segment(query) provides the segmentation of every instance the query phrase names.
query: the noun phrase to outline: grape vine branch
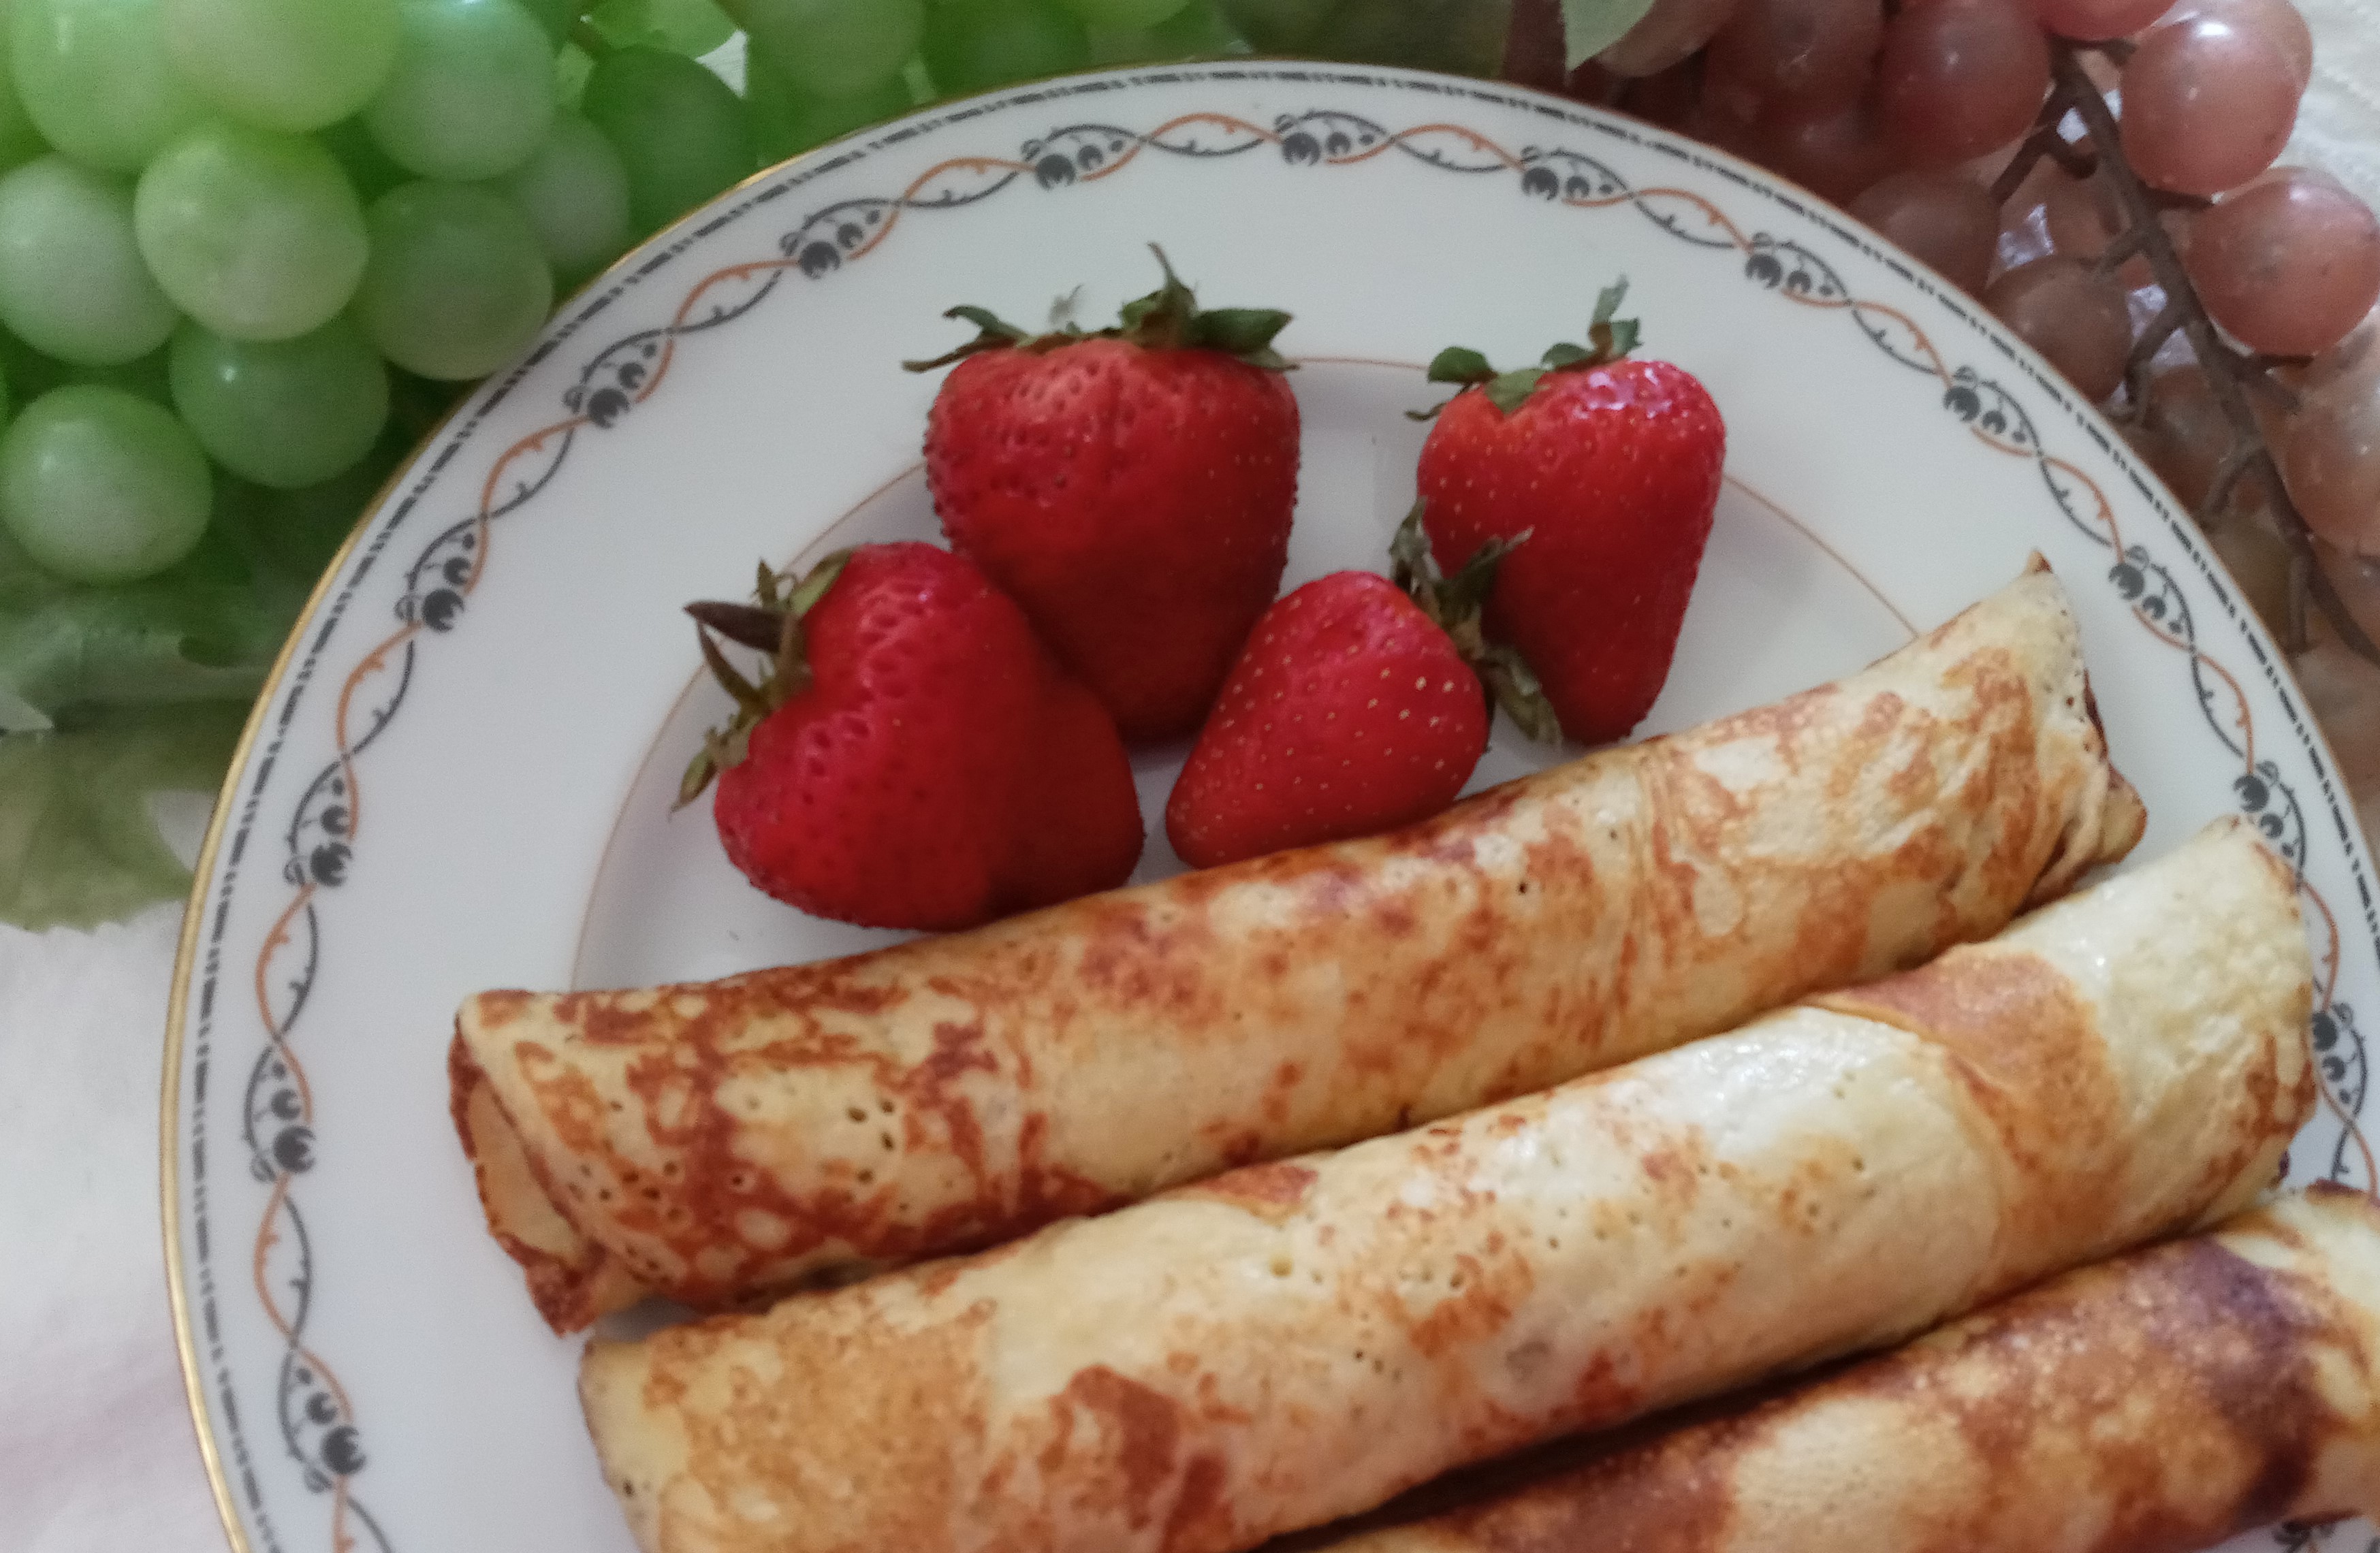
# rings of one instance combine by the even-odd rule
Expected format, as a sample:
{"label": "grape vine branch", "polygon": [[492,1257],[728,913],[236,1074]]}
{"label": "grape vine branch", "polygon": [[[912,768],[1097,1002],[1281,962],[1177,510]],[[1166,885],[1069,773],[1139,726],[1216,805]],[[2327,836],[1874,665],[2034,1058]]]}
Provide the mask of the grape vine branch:
{"label": "grape vine branch", "polygon": [[[2147,262],[2167,299],[2164,309],[2139,334],[2128,358],[2124,405],[2115,418],[2135,423],[2145,410],[2148,367],[2163,344],[2179,330],[2199,361],[2212,396],[2231,428],[2232,442],[2193,516],[2205,528],[2233,506],[2241,482],[2252,477],[2265,486],[2277,528],[2291,553],[2289,597],[2282,647],[2293,656],[2309,646],[2306,608],[2316,607],[2344,645],[2374,664],[2380,664],[2380,649],[2356,620],[2316,558],[2311,530],[2289,496],[2249,397],[2251,391],[2287,399],[2291,392],[2271,377],[2272,360],[2239,349],[2221,336],[2199,298],[2160,214],[2178,201],[2145,186],[2124,157],[2117,121],[2080,55],[2095,48],[2120,64],[2128,43],[2085,45],[2052,39],[2052,89],[2033,132],[1992,189],[1996,200],[2004,200],[2043,155],[2079,176],[2099,169],[2120,207],[2124,224],[2098,261],[2107,270],[2137,255]],[[2082,140],[2070,140],[2063,127],[2070,114],[2082,126]]]}

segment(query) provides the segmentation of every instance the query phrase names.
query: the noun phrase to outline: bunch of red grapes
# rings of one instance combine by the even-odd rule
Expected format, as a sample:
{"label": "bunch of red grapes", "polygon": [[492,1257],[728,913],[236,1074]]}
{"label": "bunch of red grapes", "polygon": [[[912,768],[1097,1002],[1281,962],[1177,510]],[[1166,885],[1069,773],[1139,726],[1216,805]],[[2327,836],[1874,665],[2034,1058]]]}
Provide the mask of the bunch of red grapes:
{"label": "bunch of red grapes", "polygon": [[[2288,647],[2374,833],[2380,834],[2380,670],[2344,637],[2379,636],[2380,513],[2380,221],[2363,200],[2318,168],[2274,165],[2290,136],[2313,59],[2309,29],[2289,0],[1660,0],[1630,32],[1568,78],[1570,92],[1738,152],[1844,206],[1972,295],[2106,410],[2204,528],[2258,611]],[[2334,612],[2307,607],[2318,591]]]}

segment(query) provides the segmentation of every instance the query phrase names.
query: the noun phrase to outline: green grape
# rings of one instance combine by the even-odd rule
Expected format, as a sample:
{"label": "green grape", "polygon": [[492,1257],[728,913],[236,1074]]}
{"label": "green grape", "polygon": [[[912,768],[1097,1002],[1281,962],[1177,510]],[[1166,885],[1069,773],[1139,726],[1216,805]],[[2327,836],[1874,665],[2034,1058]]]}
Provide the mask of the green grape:
{"label": "green grape", "polygon": [[320,576],[415,444],[392,424],[355,463],[329,479],[298,489],[275,490],[225,476],[217,483],[215,529],[234,528],[226,519],[237,512],[237,530],[245,550],[266,558],[276,571],[292,576]]}
{"label": "green grape", "polygon": [[1187,0],[1062,0],[1064,6],[1089,28],[1148,28],[1170,19],[1182,10]]}
{"label": "green grape", "polygon": [[935,84],[946,94],[964,95],[1014,82],[1061,74],[1087,67],[1091,58],[1087,32],[1075,16],[1049,0],[940,0],[929,13],[923,53]]}
{"label": "green grape", "polygon": [[683,55],[638,46],[619,50],[598,61],[585,89],[582,111],[620,153],[628,176],[632,219],[638,236],[648,235],[752,174],[758,164],[751,127],[743,102],[715,74]]}
{"label": "green grape", "polygon": [[372,446],[389,415],[388,374],[370,342],[345,318],[334,318],[321,329],[293,340],[264,343],[229,340],[189,322],[176,332],[170,352],[170,382],[175,407],[215,462],[245,479],[276,489],[294,489],[327,479],[354,465]]}
{"label": "green grape", "polygon": [[174,65],[212,105],[238,120],[266,128],[298,133],[320,128],[357,113],[386,79],[398,52],[398,18],[395,0],[162,0],[165,33]]}
{"label": "green grape", "polygon": [[336,160],[312,141],[215,120],[188,131],[160,154],[141,176],[135,194],[135,224],[142,256],[166,295],[208,328],[235,339],[285,340],[318,328],[346,304],[363,270],[367,243],[362,211]]}
{"label": "green grape", "polygon": [[616,46],[650,45],[699,58],[716,49],[735,35],[737,24],[711,0],[603,0],[587,14],[589,22],[598,34]]}
{"label": "green grape", "polygon": [[413,180],[414,175],[392,161],[372,138],[361,116],[346,118],[317,133],[316,140],[335,158],[361,203],[366,204],[397,185]]}
{"label": "green grape", "polygon": [[556,95],[552,44],[535,19],[514,0],[401,0],[402,42],[394,70],[363,114],[374,140],[398,164],[424,176],[471,181],[496,176],[519,165],[534,153],[550,128]]}
{"label": "green grape", "polygon": [[16,0],[9,24],[14,79],[23,108],[50,145],[90,165],[125,173],[138,170],[167,142],[200,116],[204,106],[171,67],[157,0]]}
{"label": "green grape", "polygon": [[586,277],[626,249],[631,238],[628,176],[618,152],[595,127],[577,113],[558,113],[546,142],[528,163],[503,180],[501,186],[524,212],[556,275],[566,285]]}
{"label": "green grape", "polygon": [[900,116],[914,105],[907,83],[899,74],[856,97],[827,98],[806,93],[791,84],[763,55],[747,54],[746,64],[746,92],[763,161],[773,164],[861,127]]}
{"label": "green grape", "polygon": [[35,348],[67,362],[98,367],[130,361],[154,351],[173,330],[177,311],[143,265],[135,235],[130,182],[86,168],[54,153],[0,176],[0,322]]}
{"label": "green grape", "polygon": [[164,407],[108,386],[72,385],[53,390],[30,405],[0,438],[0,521],[38,564],[67,580],[90,584],[125,583],[159,572],[187,555],[204,533],[212,504],[212,480],[205,455],[189,432]]}
{"label": "green grape", "polygon": [[111,388],[139,396],[169,409],[173,405],[169,378],[168,351],[161,349],[130,362],[103,367],[67,367],[58,381],[60,384],[85,384]]}
{"label": "green grape", "polygon": [[370,258],[356,299],[355,317],[381,353],[408,370],[436,380],[480,378],[505,364],[533,341],[552,301],[552,280],[536,232],[511,202],[487,188],[424,181],[403,186],[382,197],[370,210]]}
{"label": "green grape", "polygon": [[[5,172],[46,153],[50,149],[24,107],[16,85],[13,70],[6,67],[5,57],[0,57],[0,172]],[[8,44],[8,30],[5,20],[5,6],[0,6],[0,56],[5,56]]]}
{"label": "green grape", "polygon": [[6,330],[0,328],[0,375],[5,375],[14,402],[26,401],[66,381],[67,372],[75,370],[32,349]]}
{"label": "green grape", "polygon": [[565,44],[558,51],[555,61],[555,87],[557,108],[579,112],[587,81],[593,68],[592,57],[575,44]]}
{"label": "green grape", "polygon": [[1103,65],[1245,55],[1252,47],[1213,0],[1188,0],[1182,9],[1160,24],[1147,28],[1093,29],[1091,43],[1095,62]]}
{"label": "green grape", "polygon": [[793,85],[804,91],[824,97],[851,97],[895,77],[918,47],[928,23],[925,0],[726,0],[729,11],[747,30],[747,55],[764,55]]}

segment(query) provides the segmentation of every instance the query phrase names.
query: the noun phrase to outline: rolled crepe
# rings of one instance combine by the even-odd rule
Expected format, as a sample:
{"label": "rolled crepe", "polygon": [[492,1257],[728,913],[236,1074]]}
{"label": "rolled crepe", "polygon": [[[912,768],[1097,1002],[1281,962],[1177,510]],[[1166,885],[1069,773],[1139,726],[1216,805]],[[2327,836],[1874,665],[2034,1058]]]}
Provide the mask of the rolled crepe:
{"label": "rolled crepe", "polygon": [[2076,1272],[1825,1380],[1658,1436],[1522,1488],[1422,1521],[1326,1544],[1328,1553],[2187,1553],[2271,1523],[2380,1514],[2380,1207],[2365,1195],[2326,1184],[2231,1219],[2219,1231]]}
{"label": "rolled crepe", "polygon": [[2289,873],[2235,819],[2160,861],[1909,973],[1532,1097],[1346,1150],[1252,1167],[1004,1247],[587,1351],[581,1397],[606,1472],[647,1553],[1225,1553],[1373,1506],[1453,1466],[1734,1387],[1775,1370],[1898,1340],[2054,1271],[2231,1213],[2265,1184],[2315,1097],[2304,1035],[2311,972]]}
{"label": "rolled crepe", "polygon": [[1809,992],[1872,978],[1990,932],[2135,843],[2144,819],[2136,795],[2108,764],[2063,589],[2039,568],[1863,674],[1681,735],[1606,752],[1502,786],[1400,834],[1290,853],[1080,901],[971,932],[702,985],[549,996],[491,991],[463,1005],[450,1059],[455,1110],[494,1232],[522,1264],[547,1319],[565,1330],[650,1289],[702,1307],[811,1277],[981,1245],[1241,1164],[1377,1136],[1718,1031]]}

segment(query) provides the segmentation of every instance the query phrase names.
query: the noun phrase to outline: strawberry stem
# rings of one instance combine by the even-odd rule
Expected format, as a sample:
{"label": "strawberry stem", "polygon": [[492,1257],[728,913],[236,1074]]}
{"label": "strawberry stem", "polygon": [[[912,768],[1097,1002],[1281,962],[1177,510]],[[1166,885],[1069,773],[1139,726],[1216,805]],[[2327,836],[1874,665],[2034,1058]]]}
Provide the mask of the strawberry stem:
{"label": "strawberry stem", "polygon": [[1122,339],[1152,350],[1210,349],[1269,370],[1290,370],[1293,366],[1273,348],[1272,340],[1292,318],[1286,311],[1259,309],[1198,309],[1193,290],[1178,278],[1160,247],[1149,244],[1161,270],[1162,283],[1156,291],[1123,304],[1118,325],[1090,334],[1069,323],[1038,335],[1030,334],[983,309],[970,306],[954,307],[942,315],[977,323],[978,335],[939,358],[903,362],[908,371],[929,371],[985,350],[1013,348],[1038,354],[1091,338]]}
{"label": "strawberry stem", "polygon": [[[1426,381],[1483,387],[1490,402],[1505,416],[1518,411],[1547,376],[1559,372],[1586,370],[1620,359],[1636,348],[1642,336],[1638,321],[1615,319],[1628,286],[1624,277],[1600,292],[1591,320],[1587,346],[1560,341],[1546,349],[1539,364],[1500,373],[1481,352],[1461,346],[1442,349],[1428,366]],[[1425,411],[1407,411],[1410,419],[1433,420],[1451,400]]]}
{"label": "strawberry stem", "polygon": [[1533,671],[1512,648],[1487,643],[1481,616],[1503,559],[1530,539],[1533,530],[1484,543],[1451,578],[1440,575],[1423,525],[1426,502],[1417,501],[1390,542],[1391,579],[1449,637],[1459,655],[1477,674],[1491,709],[1500,707],[1517,728],[1535,742],[1560,743],[1561,735],[1558,719]]}
{"label": "strawberry stem", "polygon": [[685,606],[685,612],[699,625],[738,645],[757,650],[774,653],[779,646],[783,611],[747,604],[719,601],[699,601]]}
{"label": "strawberry stem", "polygon": [[[808,690],[812,683],[802,621],[841,575],[854,552],[847,549],[828,555],[788,591],[783,577],[762,562],[758,569],[753,604],[701,601],[684,606],[698,625],[698,643],[706,666],[738,709],[725,729],[707,732],[703,746],[683,773],[675,807],[690,804],[718,773],[744,759],[751,728],[791,699]],[[770,671],[756,684],[730,664],[712,636],[713,632],[732,642],[771,655]]]}
{"label": "strawberry stem", "polygon": [[[947,309],[941,316],[947,319],[961,319],[978,324],[978,335],[944,354],[929,359],[903,361],[904,369],[913,372],[927,372],[952,364],[981,351],[1019,346],[1032,348],[1038,340],[983,308],[962,304]],[[1071,330],[1039,339],[1060,339]]]}

